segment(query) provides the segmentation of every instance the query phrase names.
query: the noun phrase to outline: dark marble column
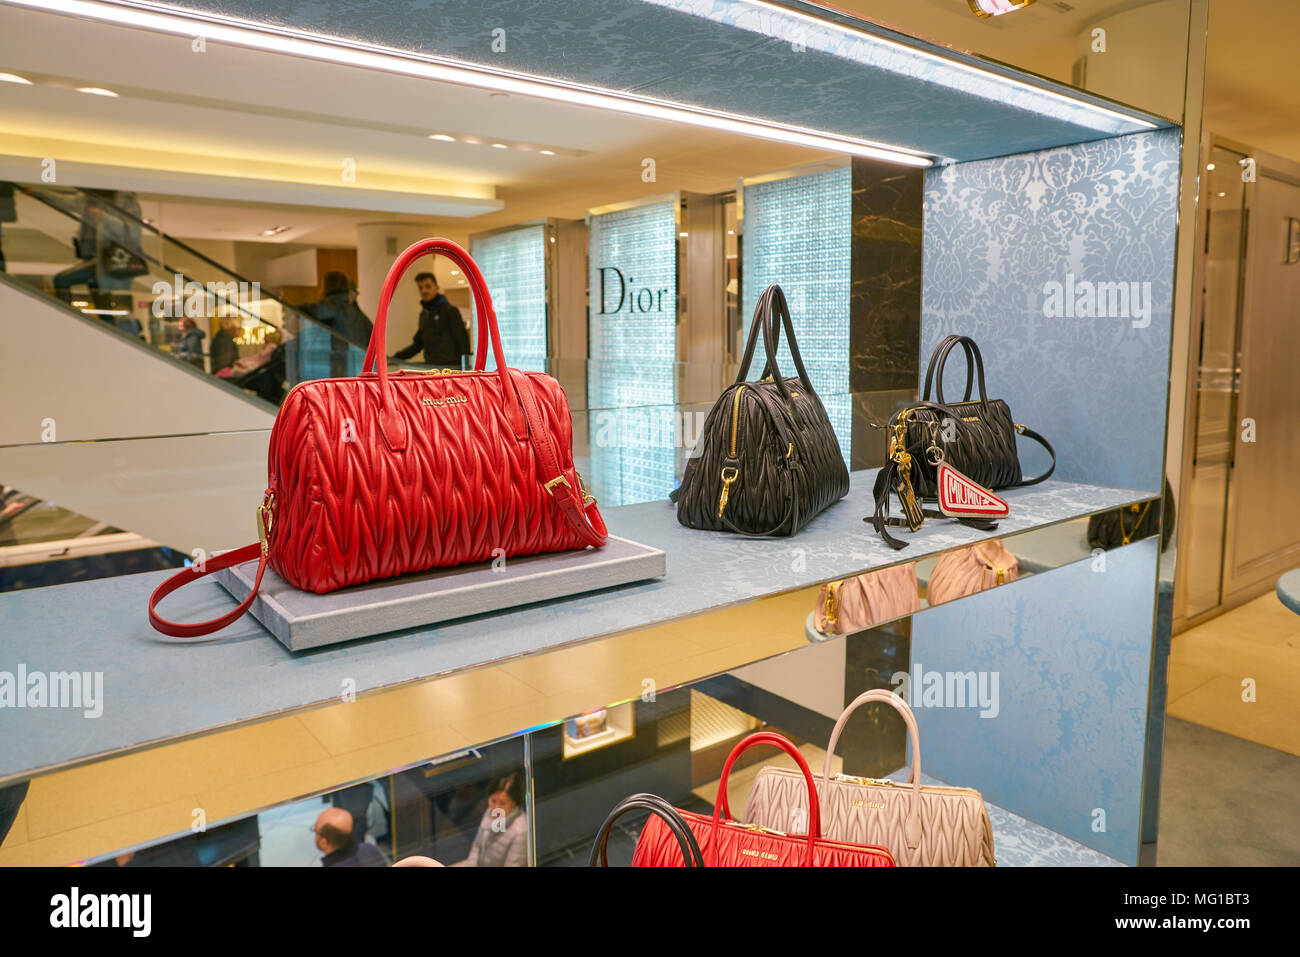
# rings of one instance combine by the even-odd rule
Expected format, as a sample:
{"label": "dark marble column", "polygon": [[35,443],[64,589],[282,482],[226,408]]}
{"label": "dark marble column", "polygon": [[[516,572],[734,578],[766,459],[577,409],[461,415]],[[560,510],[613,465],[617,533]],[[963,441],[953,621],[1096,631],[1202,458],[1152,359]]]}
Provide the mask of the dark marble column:
{"label": "dark marble column", "polygon": [[850,322],[850,388],[854,395],[851,469],[878,467],[884,459],[884,442],[881,431],[870,427],[870,423],[884,424],[895,409],[913,398],[918,382],[921,304],[923,171],[856,157],[852,162],[851,309]]}

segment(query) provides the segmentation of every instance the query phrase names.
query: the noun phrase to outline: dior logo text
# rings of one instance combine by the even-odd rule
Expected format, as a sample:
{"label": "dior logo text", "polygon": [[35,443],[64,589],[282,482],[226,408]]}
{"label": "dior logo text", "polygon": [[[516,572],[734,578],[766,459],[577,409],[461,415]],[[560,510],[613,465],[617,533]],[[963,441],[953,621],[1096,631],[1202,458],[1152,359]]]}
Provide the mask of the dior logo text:
{"label": "dior logo text", "polygon": [[921,662],[915,662],[911,673],[905,671],[895,672],[891,677],[891,684],[896,691],[913,709],[926,708],[978,708],[980,718],[995,718],[1000,711],[999,694],[1000,672],[953,672],[925,671]]}
{"label": "dior logo text", "polygon": [[422,405],[436,407],[447,406],[462,405],[467,403],[467,397],[463,396],[449,396],[445,397],[425,397],[421,399]]}
{"label": "dior logo text", "polygon": [[668,288],[652,289],[648,287],[634,288],[634,277],[626,276],[618,267],[600,267],[600,314],[605,315],[623,313],[662,313],[664,309],[664,300],[667,295],[669,310],[676,304]]}
{"label": "dior logo text", "polygon": [[56,708],[82,709],[86,718],[99,718],[103,712],[103,672],[29,672],[25,664],[18,664],[16,672],[0,671],[0,708]]}
{"label": "dior logo text", "polygon": [[151,932],[151,894],[82,894],[75,885],[68,894],[56,894],[51,899],[50,926],[56,928],[130,928],[133,937],[148,937]]}
{"label": "dior logo text", "polygon": [[1152,299],[1151,281],[1094,282],[1089,280],[1077,280],[1071,272],[1064,283],[1053,281],[1046,282],[1043,287],[1044,302],[1041,310],[1045,318],[1114,318],[1131,319],[1133,328],[1147,328],[1151,321]]}

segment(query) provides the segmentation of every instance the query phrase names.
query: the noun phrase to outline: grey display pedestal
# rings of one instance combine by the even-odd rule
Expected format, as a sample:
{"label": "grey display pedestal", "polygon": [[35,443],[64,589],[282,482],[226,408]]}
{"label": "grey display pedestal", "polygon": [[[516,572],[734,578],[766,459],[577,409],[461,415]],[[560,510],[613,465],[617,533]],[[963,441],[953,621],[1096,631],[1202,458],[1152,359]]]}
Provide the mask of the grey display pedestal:
{"label": "grey display pedestal", "polygon": [[[553,553],[508,559],[495,569],[492,562],[453,567],[374,582],[321,595],[293,588],[268,568],[250,612],[288,649],[297,651],[583,593],[663,576],[667,570],[664,551],[611,535],[603,548]],[[257,563],[253,561],[216,572],[217,581],[239,602],[250,592]]]}

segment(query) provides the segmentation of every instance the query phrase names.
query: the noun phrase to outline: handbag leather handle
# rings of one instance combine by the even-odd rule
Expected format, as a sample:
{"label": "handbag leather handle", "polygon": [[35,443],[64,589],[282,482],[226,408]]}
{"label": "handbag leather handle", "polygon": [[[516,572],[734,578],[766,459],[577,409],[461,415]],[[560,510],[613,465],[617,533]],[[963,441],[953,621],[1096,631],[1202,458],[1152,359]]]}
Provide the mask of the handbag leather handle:
{"label": "handbag leather handle", "polygon": [[596,836],[588,862],[588,867],[608,867],[607,852],[608,837],[615,822],[625,814],[636,811],[647,811],[661,819],[676,839],[682,852],[684,862],[686,867],[704,867],[705,863],[693,831],[673,806],[659,796],[647,793],[641,793],[630,796],[622,801],[609,813]]}
{"label": "handbag leather handle", "polygon": [[717,866],[717,855],[719,851],[719,831],[722,821],[732,821],[727,796],[727,782],[733,766],[740,755],[749,748],[760,745],[771,745],[785,752],[794,759],[805,779],[809,796],[809,823],[804,866],[813,867],[815,844],[821,838],[820,817],[820,804],[811,771],[805,759],[792,742],[782,735],[768,731],[758,731],[747,736],[734,747],[724,765],[720,778],[718,795],[713,814],[711,852],[713,856],[713,866]]}
{"label": "handbag leather handle", "polygon": [[[970,401],[973,383],[972,370],[978,383],[980,403],[988,403],[983,361],[978,345],[968,336],[954,335],[946,338],[936,349],[932,359],[931,368],[935,377],[935,394],[938,404],[946,404],[943,393],[943,376],[945,364],[949,354],[959,344],[965,353],[967,361],[967,375],[963,401]],[[929,400],[931,391],[930,370],[928,370],[922,399]]]}
{"label": "handbag leather handle", "polygon": [[766,357],[762,378],[771,376],[779,392],[802,427],[802,420],[781,374],[777,360],[781,324],[785,327],[788,344],[800,381],[808,394],[816,395],[802,359],[794,332],[791,315],[783,291],[775,282],[765,289],[756,306],[742,361],[734,384],[746,382],[757,342],[757,336],[761,331]]}
{"label": "handbag leather handle", "polygon": [[[935,347],[930,358],[926,373],[922,398],[928,400],[931,393],[934,374],[944,348],[951,341],[960,337],[953,335],[948,335]],[[973,378],[973,359],[968,347],[963,348],[967,363],[966,387],[963,401],[970,400]]]}
{"label": "handbag leather handle", "polygon": [[837,720],[829,739],[823,771],[823,778],[828,782],[832,781],[831,771],[832,761],[841,732],[852,714],[859,706],[874,701],[891,705],[902,717],[908,729],[912,752],[909,780],[912,791],[908,819],[905,829],[905,836],[909,848],[917,848],[921,837],[920,805],[921,767],[919,743],[919,731],[914,714],[906,702],[894,692],[881,689],[873,689],[861,694],[848,705]]}
{"label": "handbag leather handle", "polygon": [[386,319],[393,294],[402,276],[412,263],[424,255],[440,255],[458,265],[467,279],[479,317],[479,344],[476,357],[476,369],[483,370],[486,358],[484,331],[490,341],[501,382],[505,413],[516,438],[523,441],[528,432],[514,384],[508,374],[496,319],[484,277],[466,250],[449,239],[429,238],[411,245],[398,258],[389,270],[382,289],[363,368],[363,375],[374,366],[378,371],[380,396],[380,429],[390,448],[396,452],[405,449],[408,439],[406,422],[395,406],[385,355]]}

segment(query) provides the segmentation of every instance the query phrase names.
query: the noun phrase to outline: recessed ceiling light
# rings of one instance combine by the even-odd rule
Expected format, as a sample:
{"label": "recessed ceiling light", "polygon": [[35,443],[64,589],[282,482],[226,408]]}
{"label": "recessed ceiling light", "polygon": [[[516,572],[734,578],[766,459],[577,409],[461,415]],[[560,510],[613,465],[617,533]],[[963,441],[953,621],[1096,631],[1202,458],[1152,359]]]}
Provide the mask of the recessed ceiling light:
{"label": "recessed ceiling light", "polygon": [[681,231],[683,232],[679,232],[679,237],[680,237],[684,238],[689,236],[689,233],[685,231]]}
{"label": "recessed ceiling light", "polygon": [[13,73],[0,73],[0,82],[12,83],[24,85],[32,85],[32,81]]}
{"label": "recessed ceiling light", "polygon": [[539,151],[541,155],[551,156],[555,155],[555,151],[547,149],[543,149]]}
{"label": "recessed ceiling light", "polygon": [[1210,163],[1206,166],[1207,171],[1212,171],[1216,169],[1216,163]]}
{"label": "recessed ceiling light", "polygon": [[76,89],[77,92],[93,95],[117,98],[119,94],[109,89],[97,87],[81,87]]}
{"label": "recessed ceiling light", "polygon": [[455,276],[459,275],[459,271],[454,269],[450,271],[450,275]]}
{"label": "recessed ceiling light", "polygon": [[548,238],[551,244],[556,242],[556,237],[552,236]]}
{"label": "recessed ceiling light", "polygon": [[994,17],[1018,10],[1036,1],[1034,0],[969,0],[969,6],[976,15],[982,17]]}
{"label": "recessed ceiling light", "polygon": [[293,228],[287,225],[277,225],[261,231],[261,236],[275,236]]}
{"label": "recessed ceiling light", "polygon": [[501,143],[493,143],[491,148],[502,149],[506,149],[509,147],[505,144]]}
{"label": "recessed ceiling light", "polygon": [[1226,197],[1226,192],[1218,192],[1215,196],[1222,198],[1222,197]]}
{"label": "recessed ceiling light", "polygon": [[438,133],[436,134],[430,134],[428,138],[439,141],[450,142],[456,142],[456,137],[442,133]]}
{"label": "recessed ceiling light", "polygon": [[733,229],[728,229],[727,231],[727,235],[735,235],[735,230]]}

